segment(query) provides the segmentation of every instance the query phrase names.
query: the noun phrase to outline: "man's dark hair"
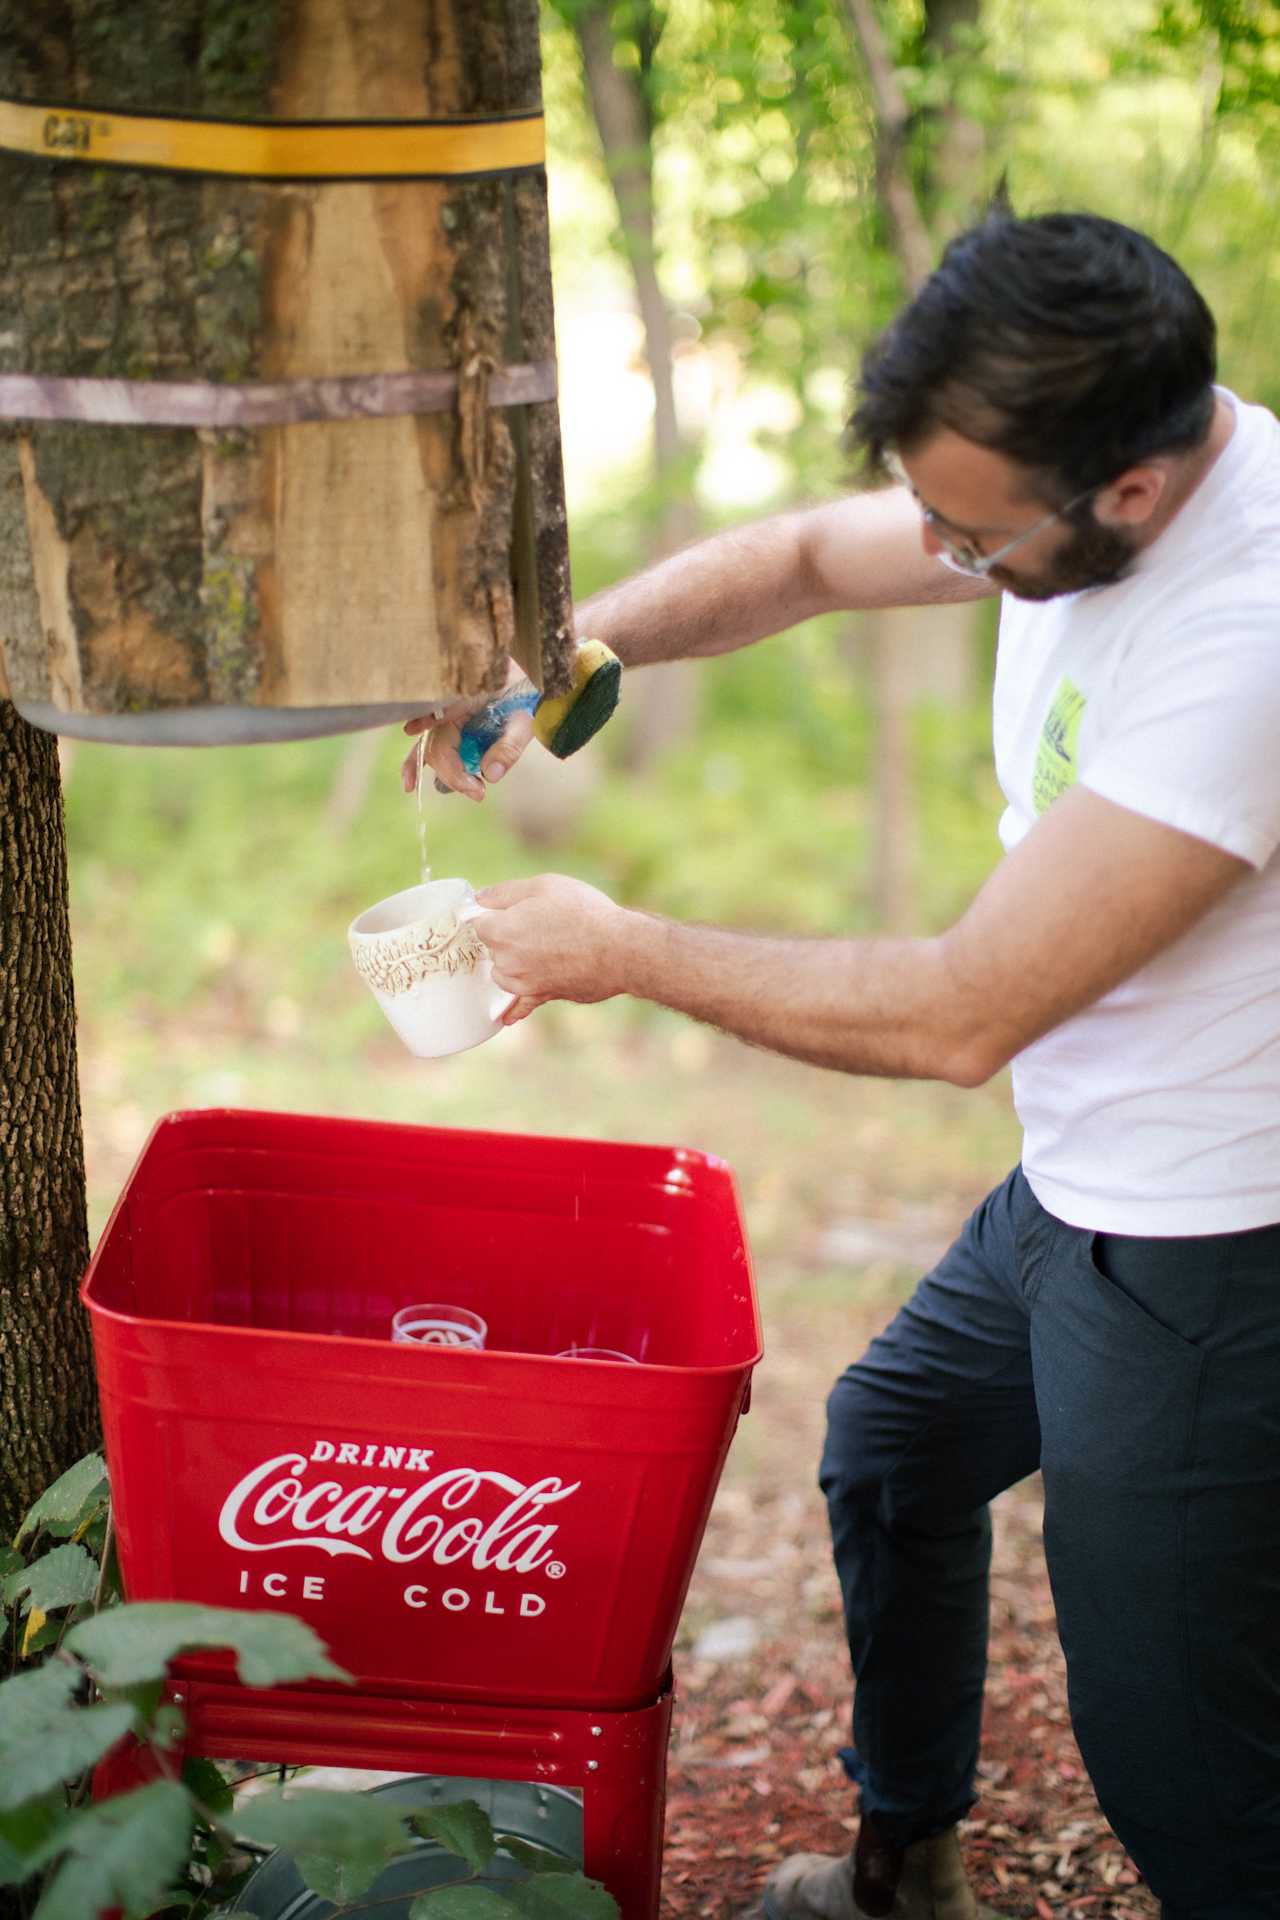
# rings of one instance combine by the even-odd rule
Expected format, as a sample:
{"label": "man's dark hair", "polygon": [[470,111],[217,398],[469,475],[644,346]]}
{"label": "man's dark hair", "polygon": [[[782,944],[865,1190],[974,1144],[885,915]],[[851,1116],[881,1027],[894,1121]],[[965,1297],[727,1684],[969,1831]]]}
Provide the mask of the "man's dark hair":
{"label": "man's dark hair", "polygon": [[890,447],[909,452],[943,427],[1032,469],[1034,491],[1053,505],[1101,484],[1146,458],[1187,451],[1202,443],[1212,423],[1216,359],[1214,319],[1202,297],[1178,264],[1143,234],[1107,219],[1075,212],[1020,218],[997,206],[982,222],[953,240],[926,284],[869,350],[864,360],[850,432],[876,466]]}

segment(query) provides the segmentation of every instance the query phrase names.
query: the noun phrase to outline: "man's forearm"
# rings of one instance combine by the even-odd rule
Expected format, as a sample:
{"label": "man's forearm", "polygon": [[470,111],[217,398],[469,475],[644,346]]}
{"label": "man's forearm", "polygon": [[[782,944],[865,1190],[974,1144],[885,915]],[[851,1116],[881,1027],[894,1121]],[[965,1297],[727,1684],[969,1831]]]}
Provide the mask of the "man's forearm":
{"label": "man's forearm", "polygon": [[603,640],[627,666],[720,654],[784,630],[827,609],[802,536],[804,513],[790,513],[718,534],[685,549],[619,585],[592,596],[575,610],[579,637]]}
{"label": "man's forearm", "polygon": [[628,912],[621,928],[616,967],[622,990],[702,1020],[744,1040],[818,1066],[867,1075],[937,1079],[972,1086],[989,1077],[992,1064],[975,1049],[974,1023],[939,940],[879,937],[848,940],[765,938]]}

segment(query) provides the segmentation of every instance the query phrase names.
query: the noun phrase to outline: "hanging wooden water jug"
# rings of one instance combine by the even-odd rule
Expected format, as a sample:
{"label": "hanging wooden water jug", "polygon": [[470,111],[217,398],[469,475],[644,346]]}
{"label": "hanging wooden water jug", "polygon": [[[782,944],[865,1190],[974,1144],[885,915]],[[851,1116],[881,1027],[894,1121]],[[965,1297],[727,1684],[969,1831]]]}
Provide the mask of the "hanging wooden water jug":
{"label": "hanging wooden water jug", "polygon": [[175,743],[287,738],[397,720],[440,698],[494,688],[510,653],[551,693],[567,686],[572,634],[547,228],[537,0],[0,0],[0,688],[33,723],[86,738]]}

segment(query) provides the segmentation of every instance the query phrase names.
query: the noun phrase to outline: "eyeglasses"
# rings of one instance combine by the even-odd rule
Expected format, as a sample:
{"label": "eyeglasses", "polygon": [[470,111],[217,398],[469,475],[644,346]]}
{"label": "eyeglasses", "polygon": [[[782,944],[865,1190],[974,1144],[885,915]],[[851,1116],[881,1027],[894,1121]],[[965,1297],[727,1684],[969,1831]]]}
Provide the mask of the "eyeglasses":
{"label": "eyeglasses", "polygon": [[1026,542],[1079,506],[1099,490],[1098,486],[1091,487],[1051,512],[991,554],[982,554],[968,538],[954,539],[946,529],[948,524],[938,512],[924,503],[910,479],[896,451],[889,449],[882,455],[882,464],[891,478],[909,491],[926,525],[944,548],[943,563],[966,576],[981,579],[988,577],[992,570]]}

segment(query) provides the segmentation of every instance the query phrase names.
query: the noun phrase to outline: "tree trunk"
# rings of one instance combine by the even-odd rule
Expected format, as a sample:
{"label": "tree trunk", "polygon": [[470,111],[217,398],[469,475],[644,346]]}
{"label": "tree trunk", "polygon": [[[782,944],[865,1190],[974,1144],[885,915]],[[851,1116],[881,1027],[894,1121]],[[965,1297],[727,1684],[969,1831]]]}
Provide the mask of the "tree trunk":
{"label": "tree trunk", "polygon": [[9,702],[0,700],[0,1537],[7,1537],[41,1490],[98,1441],[98,1421],[88,1322],[76,1295],[88,1255],[82,1135],[78,1087],[62,800],[56,740],[22,721]]}
{"label": "tree trunk", "polygon": [[[539,140],[540,52],[537,0],[171,0],[63,0],[55,25],[20,0],[0,0],[0,96],[65,107],[43,124],[105,142],[127,115],[197,117],[265,123],[277,137],[311,121],[330,131],[311,164],[332,166],[334,122],[372,123],[344,178],[230,176],[211,169],[165,172],[22,152],[0,155],[7,210],[0,220],[0,372],[42,376],[49,406],[67,407],[52,381],[119,378],[129,407],[157,404],[136,383],[189,382],[206,425],[108,425],[30,420],[0,446],[0,629],[13,695],[27,711],[95,715],[97,738],[174,737],[137,732],[139,711],[417,709],[414,703],[499,684],[508,650],[548,686],[565,682],[572,629],[558,419],[554,399],[512,402],[504,369],[533,369],[526,393],[555,380],[544,169],[535,160],[505,165],[493,145],[520,117]],[[489,126],[466,177],[377,177],[390,141],[429,121],[489,118]],[[277,407],[311,406],[311,414],[224,426],[242,383],[277,388]],[[405,381],[434,375],[442,411],[403,411]],[[264,719],[254,733],[204,732],[203,738],[274,737]],[[225,155],[226,125],[205,136]]]}
{"label": "tree trunk", "polygon": [[[975,220],[980,214],[978,196],[981,189],[985,140],[982,125],[961,111],[952,97],[941,108],[941,125],[934,149],[929,187],[933,210],[933,226],[944,238]],[[980,0],[926,0],[924,39],[927,48],[944,60],[954,54],[958,29],[978,27],[980,20]]]}
{"label": "tree trunk", "polygon": [[[652,137],[642,80],[637,70],[615,63],[610,5],[605,0],[584,7],[574,16],[587,93],[619,214],[620,226],[644,331],[645,349],[654,395],[653,463],[663,509],[655,558],[678,549],[694,536],[695,524],[689,500],[671,497],[670,489],[683,453],[675,395],[670,312],[658,277],[655,238]],[[696,725],[696,664],[680,661],[646,669],[628,695],[626,758],[631,770],[641,771],[658,753],[687,737]]]}
{"label": "tree trunk", "polygon": [[[928,621],[901,616],[873,616],[866,631],[876,725],[874,903],[881,926],[902,931],[914,922],[915,825],[910,755],[910,714],[922,695],[952,698],[972,685],[977,611],[972,604],[930,610]],[[932,269],[935,243],[911,177],[906,145],[911,120],[874,0],[842,0],[850,37],[864,66],[877,122],[876,157],[877,193],[906,294],[913,297]],[[976,0],[927,0],[925,35],[945,52],[957,24],[977,17]],[[952,197],[960,193],[965,123],[950,115],[939,160],[939,173],[947,167],[946,188]],[[929,629],[927,650],[916,626]]]}

